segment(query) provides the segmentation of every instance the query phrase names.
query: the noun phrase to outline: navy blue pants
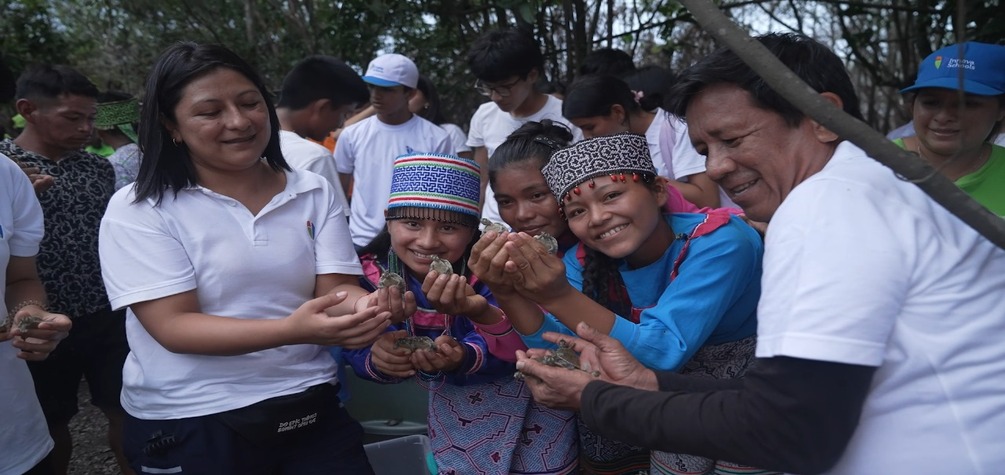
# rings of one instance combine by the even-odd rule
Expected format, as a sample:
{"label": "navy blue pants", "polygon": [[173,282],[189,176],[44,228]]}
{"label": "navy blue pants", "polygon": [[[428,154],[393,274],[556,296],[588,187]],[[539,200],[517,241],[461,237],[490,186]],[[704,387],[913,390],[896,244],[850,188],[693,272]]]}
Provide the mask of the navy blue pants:
{"label": "navy blue pants", "polygon": [[191,418],[168,420],[141,420],[127,415],[124,428],[124,449],[131,467],[139,474],[171,474],[240,475],[251,474],[274,475],[372,475],[373,471],[367,459],[362,444],[363,431],[359,423],[350,416],[332,390],[332,404],[338,406],[334,416],[304,432],[282,439],[281,444],[267,447],[260,446],[243,437],[213,415]]}

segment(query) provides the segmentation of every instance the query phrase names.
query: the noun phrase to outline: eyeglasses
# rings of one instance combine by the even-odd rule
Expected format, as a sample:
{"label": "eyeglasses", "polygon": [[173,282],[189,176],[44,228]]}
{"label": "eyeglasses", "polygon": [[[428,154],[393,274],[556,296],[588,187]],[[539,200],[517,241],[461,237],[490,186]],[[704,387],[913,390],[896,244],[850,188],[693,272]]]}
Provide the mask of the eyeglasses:
{"label": "eyeglasses", "polygon": [[507,97],[511,95],[511,89],[525,78],[519,78],[510,83],[492,86],[491,86],[479,80],[475,82],[474,87],[480,94],[487,97],[491,97],[493,91],[501,97]]}

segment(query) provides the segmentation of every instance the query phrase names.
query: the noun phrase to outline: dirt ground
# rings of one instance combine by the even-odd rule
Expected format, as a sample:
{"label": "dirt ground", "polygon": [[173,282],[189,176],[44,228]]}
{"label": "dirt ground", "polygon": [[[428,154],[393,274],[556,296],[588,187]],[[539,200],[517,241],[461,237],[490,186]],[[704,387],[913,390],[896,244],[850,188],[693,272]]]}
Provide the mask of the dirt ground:
{"label": "dirt ground", "polygon": [[107,430],[107,422],[101,411],[89,403],[89,396],[87,389],[86,382],[82,382],[79,391],[80,411],[71,421],[70,428],[74,444],[74,448],[69,470],[69,475],[115,475],[120,474],[112,453],[108,447],[106,436]]}

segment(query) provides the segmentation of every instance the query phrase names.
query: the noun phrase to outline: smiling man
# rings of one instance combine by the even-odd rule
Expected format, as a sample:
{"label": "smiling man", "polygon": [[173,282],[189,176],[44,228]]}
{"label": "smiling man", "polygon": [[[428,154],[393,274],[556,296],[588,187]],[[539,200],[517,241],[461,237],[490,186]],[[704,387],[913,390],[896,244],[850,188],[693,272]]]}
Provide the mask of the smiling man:
{"label": "smiling man", "polygon": [[[581,327],[576,349],[584,352],[584,361],[605,372],[601,382],[584,373],[550,368],[522,356],[517,368],[538,378],[527,379],[536,397],[552,405],[580,408],[584,422],[601,435],[660,450],[683,452],[794,473],[871,474],[998,473],[1005,464],[1005,344],[1005,253],[916,188],[786,102],[731,51],[722,48],[683,72],[673,91],[671,112],[687,119],[692,143],[707,159],[707,172],[752,219],[771,221],[766,237],[755,362],[742,380],[705,380],[672,373],[655,373],[634,362],[621,346],[596,330]],[[758,39],[823,98],[859,118],[858,99],[839,57],[816,41],[797,35],[767,35]]]}
{"label": "smiling man", "polygon": [[112,165],[106,159],[81,150],[92,135],[99,91],[86,77],[69,67],[42,65],[25,71],[17,81],[16,108],[26,121],[25,129],[16,139],[0,142],[0,152],[27,167],[54,178],[54,185],[37,195],[44,211],[45,230],[37,260],[40,276],[49,299],[49,310],[71,316],[75,322],[69,336],[46,361],[29,363],[36,389],[55,447],[49,457],[54,473],[66,474],[72,448],[68,422],[78,412],[77,390],[82,376],[87,379],[93,404],[101,409],[109,419],[109,441],[124,473],[131,473],[121,455],[121,426],[123,414],[119,399],[122,381],[122,367],[128,351],[125,334],[125,311],[111,311],[101,277],[98,255],[98,231],[102,214],[115,189],[115,174]]}

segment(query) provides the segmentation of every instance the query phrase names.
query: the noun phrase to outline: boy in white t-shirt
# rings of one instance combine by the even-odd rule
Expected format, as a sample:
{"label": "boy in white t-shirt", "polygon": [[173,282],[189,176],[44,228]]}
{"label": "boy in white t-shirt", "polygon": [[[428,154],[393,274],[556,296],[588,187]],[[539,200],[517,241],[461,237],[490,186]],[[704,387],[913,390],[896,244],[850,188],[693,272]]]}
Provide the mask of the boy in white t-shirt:
{"label": "boy in white t-shirt", "polygon": [[335,162],[329,150],[319,143],[332,131],[338,129],[360,104],[368,102],[369,96],[366,85],[355,71],[341,61],[331,56],[313,55],[301,61],[285,76],[276,109],[280,124],[280,142],[283,156],[291,167],[316,173],[324,177],[333,186],[347,213],[349,209],[348,199],[342,188]]}
{"label": "boy in white t-shirt", "polygon": [[349,191],[355,185],[350,202],[350,233],[357,250],[369,243],[385,225],[384,209],[390,193],[391,172],[395,158],[404,154],[417,152],[454,154],[454,150],[448,134],[442,128],[410,112],[408,103],[415,93],[419,75],[417,67],[411,60],[399,54],[385,54],[371,61],[362,79],[369,86],[370,100],[376,114],[344,129],[336,144],[334,155],[343,188]]}
{"label": "boy in white t-shirt", "polygon": [[508,135],[527,122],[548,119],[565,124],[573,131],[575,142],[582,139],[582,133],[562,116],[562,101],[550,95],[539,92],[535,89],[535,84],[543,75],[544,59],[539,47],[531,36],[517,29],[502,29],[487,32],[477,39],[468,52],[467,59],[470,69],[476,78],[475,89],[492,100],[479,106],[471,119],[467,144],[474,149],[474,159],[482,168],[482,185],[484,192],[482,216],[494,221],[501,221],[492,189],[488,184],[487,169],[488,159],[499,145],[503,143]]}

